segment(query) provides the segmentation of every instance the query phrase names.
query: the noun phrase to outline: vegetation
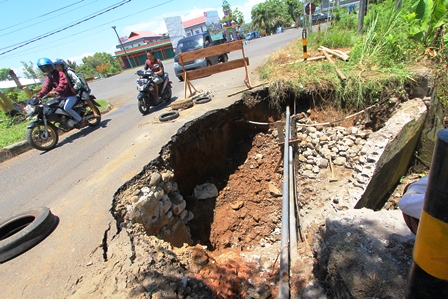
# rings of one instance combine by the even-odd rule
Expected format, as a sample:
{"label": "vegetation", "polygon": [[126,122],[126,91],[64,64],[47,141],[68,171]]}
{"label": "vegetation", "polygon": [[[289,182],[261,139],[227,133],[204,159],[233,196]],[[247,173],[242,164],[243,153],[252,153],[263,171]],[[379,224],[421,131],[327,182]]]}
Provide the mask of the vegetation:
{"label": "vegetation", "polygon": [[[416,64],[431,67],[435,73],[437,80],[437,93],[443,104],[447,105],[447,94],[448,79],[446,73],[448,62],[448,50],[444,46],[448,38],[445,31],[448,16],[447,11],[448,0],[437,0],[433,2],[426,0],[404,0],[401,9],[395,9],[395,2],[382,2],[378,4],[369,4],[369,10],[365,17],[362,35],[357,33],[358,14],[348,14],[346,8],[335,11],[336,19],[326,30],[310,33],[307,40],[308,53],[311,57],[323,55],[317,50],[320,46],[342,49],[350,53],[350,60],[346,62],[334,58],[336,65],[346,77],[346,80],[341,80],[335,71],[334,66],[326,61],[315,61],[303,62],[303,47],[300,41],[289,44],[286,48],[272,55],[266,65],[260,69],[262,77],[271,82],[270,92],[273,98],[279,100],[290,90],[295,94],[305,93],[311,95],[316,102],[329,103],[339,108],[352,109],[364,108],[381,99],[393,97],[401,97],[406,84],[412,84],[411,73]],[[264,3],[274,2],[269,0]]]}

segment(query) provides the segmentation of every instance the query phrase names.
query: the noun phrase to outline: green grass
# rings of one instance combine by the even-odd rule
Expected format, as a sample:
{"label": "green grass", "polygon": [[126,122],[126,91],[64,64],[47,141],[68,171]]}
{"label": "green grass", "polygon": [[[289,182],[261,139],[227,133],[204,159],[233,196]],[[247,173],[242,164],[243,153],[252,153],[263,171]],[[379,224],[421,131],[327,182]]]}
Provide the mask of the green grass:
{"label": "green grass", "polygon": [[[3,147],[9,146],[18,142],[26,140],[26,130],[27,126],[30,122],[30,120],[25,120],[24,117],[19,115],[15,117],[11,117],[4,114],[5,113],[0,113],[0,148],[5,148]],[[109,104],[106,100],[95,100],[101,105],[99,109],[102,113],[104,111],[108,108]]]}
{"label": "green grass", "polygon": [[[381,99],[401,96],[406,85],[413,84],[412,75],[412,68],[424,59],[428,60],[426,64],[430,65],[428,58],[424,56],[425,48],[418,40],[410,38],[408,29],[409,23],[404,16],[410,10],[395,11],[395,2],[381,2],[380,5],[370,5],[368,14],[366,15],[362,34],[358,34],[357,16],[336,12],[336,21],[326,30],[309,33],[307,39],[308,57],[315,57],[324,55],[318,50],[321,45],[331,49],[342,49],[350,56],[350,60],[346,62],[333,58],[336,65],[345,76],[347,80],[341,80],[338,76],[333,65],[324,59],[315,61],[303,62],[303,48],[301,39],[291,43],[284,48],[270,55],[268,62],[258,70],[261,78],[271,83],[269,92],[273,102],[282,102],[291,94],[310,96],[315,104],[322,105],[330,105],[347,110],[358,110],[376,103]],[[444,82],[448,81],[445,68],[445,75],[436,76],[442,83],[437,89],[440,98],[446,101],[448,88],[444,88]],[[409,6],[411,1],[405,0],[403,7]],[[446,62],[442,62],[442,66],[446,67]],[[447,56],[439,55],[439,59]]]}

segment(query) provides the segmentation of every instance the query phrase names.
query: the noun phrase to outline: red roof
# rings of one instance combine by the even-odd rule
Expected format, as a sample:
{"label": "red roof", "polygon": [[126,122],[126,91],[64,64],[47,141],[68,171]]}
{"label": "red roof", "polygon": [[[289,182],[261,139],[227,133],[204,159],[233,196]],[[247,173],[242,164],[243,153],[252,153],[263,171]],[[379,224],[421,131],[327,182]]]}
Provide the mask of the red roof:
{"label": "red roof", "polygon": [[205,23],[205,17],[203,16],[202,16],[183,22],[183,26],[184,28],[188,28],[199,24]]}
{"label": "red roof", "polygon": [[162,37],[162,35],[154,33],[155,32],[147,31],[134,31],[132,32],[131,32],[128,38],[127,42],[141,38],[146,37]]}

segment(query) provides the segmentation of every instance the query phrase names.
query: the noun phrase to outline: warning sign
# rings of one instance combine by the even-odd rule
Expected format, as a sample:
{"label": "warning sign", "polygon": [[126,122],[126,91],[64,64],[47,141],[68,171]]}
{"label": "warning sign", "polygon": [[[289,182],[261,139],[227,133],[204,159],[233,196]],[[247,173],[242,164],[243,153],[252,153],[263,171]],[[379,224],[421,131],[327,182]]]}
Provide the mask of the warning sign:
{"label": "warning sign", "polygon": [[305,6],[305,13],[308,15],[310,15],[314,13],[316,9],[316,5],[313,3],[307,3]]}

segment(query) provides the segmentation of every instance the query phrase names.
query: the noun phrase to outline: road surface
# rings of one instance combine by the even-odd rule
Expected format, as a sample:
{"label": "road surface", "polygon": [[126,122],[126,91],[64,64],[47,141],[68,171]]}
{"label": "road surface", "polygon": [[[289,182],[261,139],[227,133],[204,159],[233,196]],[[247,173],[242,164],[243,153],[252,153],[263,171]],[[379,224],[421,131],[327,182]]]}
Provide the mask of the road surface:
{"label": "road surface", "polygon": [[[135,69],[109,78],[96,81],[89,84],[97,98],[109,100],[113,107],[111,111],[103,116],[100,127],[71,132],[61,136],[59,145],[49,152],[29,151],[0,164],[0,218],[6,218],[36,207],[47,206],[60,220],[56,230],[42,242],[23,254],[0,265],[0,298],[60,298],[61,294],[66,294],[89,264],[89,255],[100,246],[106,230],[115,224],[110,212],[113,196],[117,189],[134,176],[146,165],[157,156],[162,146],[167,143],[182,125],[211,110],[226,107],[238,100],[241,94],[229,97],[227,95],[244,89],[245,68],[241,68],[193,81],[196,88],[210,91],[214,97],[212,101],[180,112],[180,117],[171,122],[159,123],[157,116],[169,110],[167,106],[159,107],[144,117],[137,110],[135,80]],[[253,85],[259,84],[254,69],[264,63],[270,53],[301,36],[301,30],[290,29],[283,33],[254,40],[245,46],[245,54],[250,60],[250,77]],[[172,61],[163,62],[173,82],[173,100],[184,97],[184,84],[174,77]],[[231,52],[229,59],[236,58],[239,53]]]}

